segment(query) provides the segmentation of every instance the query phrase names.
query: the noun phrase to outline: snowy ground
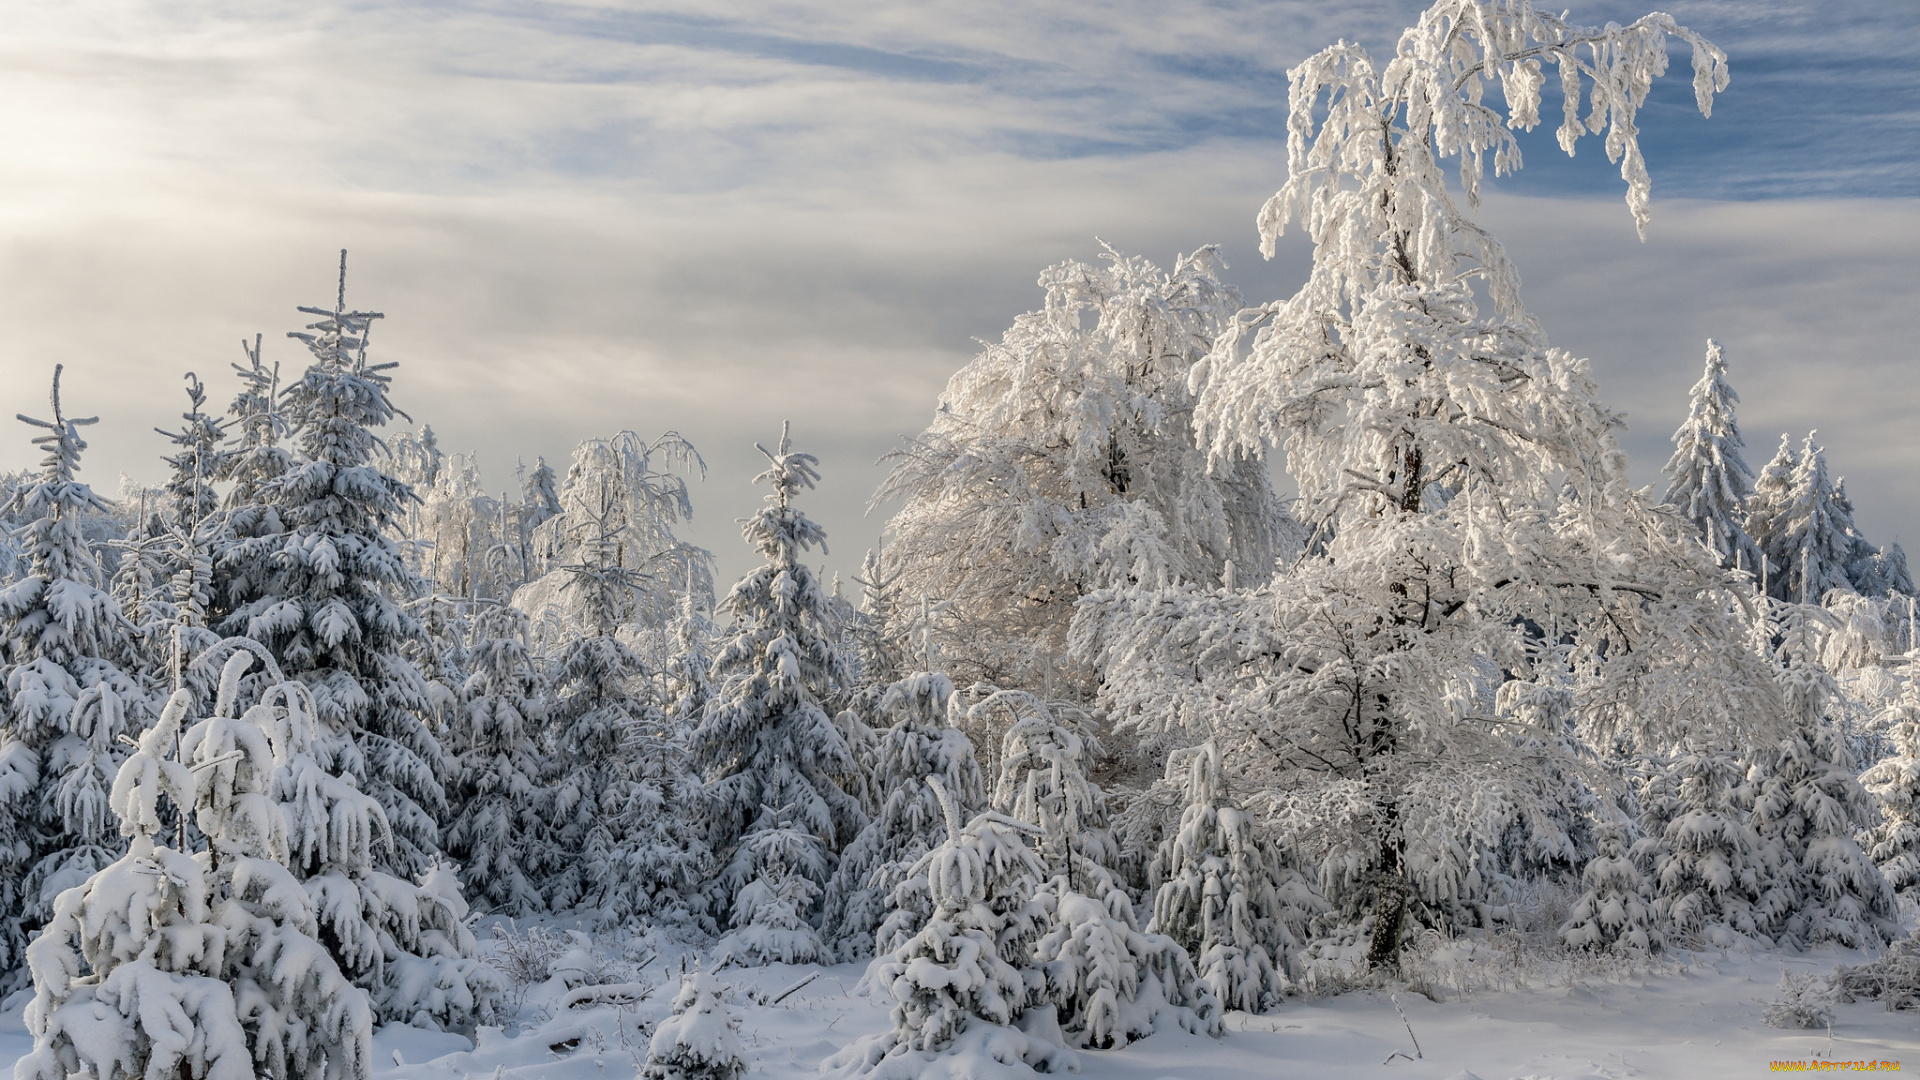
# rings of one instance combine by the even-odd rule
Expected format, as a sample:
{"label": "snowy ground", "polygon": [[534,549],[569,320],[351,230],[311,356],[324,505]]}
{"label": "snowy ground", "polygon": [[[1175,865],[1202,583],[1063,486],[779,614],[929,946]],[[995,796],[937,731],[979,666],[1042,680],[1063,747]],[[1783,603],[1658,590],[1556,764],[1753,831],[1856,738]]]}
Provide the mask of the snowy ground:
{"label": "snowy ground", "polygon": [[[1628,1077],[1740,1077],[1767,1074],[1771,1060],[1899,1060],[1907,1070],[1920,1070],[1920,1014],[1886,1012],[1876,1002],[1836,1006],[1832,1031],[1785,1031],[1762,1024],[1762,1003],[1777,997],[1781,971],[1829,973],[1838,962],[1859,962],[1858,955],[1827,951],[1808,954],[1700,955],[1671,973],[1614,980],[1578,977],[1502,992],[1437,992],[1441,1002],[1403,990],[1396,995],[1406,1023],[1387,994],[1361,992],[1291,1001],[1269,1015],[1229,1014],[1226,1034],[1217,1039],[1167,1032],[1117,1051],[1081,1053],[1081,1076],[1091,1080],[1390,1077],[1406,1080],[1580,1080]],[[389,1027],[376,1036],[377,1077],[386,1078],[572,1080],[635,1076],[644,1057],[648,1031],[667,1011],[673,983],[656,959],[638,979],[663,985],[638,1005],[561,1009],[559,980],[529,988],[515,1025],[481,1031],[477,1045],[457,1036]],[[849,1041],[887,1026],[883,1004],[857,992],[861,966],[831,967],[776,1006],[768,1000],[816,970],[790,967],[723,971],[753,1063],[752,1077],[814,1077],[820,1060]],[[28,1047],[18,1000],[0,1018],[0,1066],[7,1066]]]}

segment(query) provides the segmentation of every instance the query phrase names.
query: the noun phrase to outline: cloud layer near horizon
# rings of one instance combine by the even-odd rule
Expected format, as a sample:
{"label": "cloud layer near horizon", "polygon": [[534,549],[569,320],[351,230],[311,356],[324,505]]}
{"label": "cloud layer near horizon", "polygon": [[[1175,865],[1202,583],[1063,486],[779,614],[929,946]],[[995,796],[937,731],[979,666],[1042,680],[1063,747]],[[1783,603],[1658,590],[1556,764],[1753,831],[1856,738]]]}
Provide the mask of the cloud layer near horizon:
{"label": "cloud layer near horizon", "polygon": [[[1217,240],[1250,301],[1286,295],[1302,277],[1307,251],[1294,243],[1268,264],[1253,254],[1252,212],[1281,180],[1285,65],[1343,35],[1385,52],[1414,3],[1118,4],[1095,20],[1035,5],[919,5],[846,21],[834,6],[455,4],[280,9],[267,21],[242,4],[182,18],[155,4],[78,5],[23,18],[0,43],[0,131],[16,151],[0,164],[0,310],[12,331],[2,364],[11,411],[39,412],[51,363],[66,361],[71,409],[102,414],[87,475],[158,477],[156,426],[178,415],[180,372],[197,369],[223,399],[236,336],[294,328],[294,306],[331,296],[333,251],[352,248],[351,297],[388,312],[375,347],[401,366],[395,399],[453,449],[476,449],[493,486],[508,486],[515,457],[562,460],[577,439],[622,428],[684,431],[713,468],[695,495],[700,536],[732,571],[746,563],[729,521],[752,506],[753,439],[770,440],[784,416],[827,466],[814,510],[836,539],[833,565],[851,569],[879,522],[859,517],[885,447],[922,425],[948,375],[1038,297],[1032,281],[1047,262],[1097,256],[1094,236],[1159,259]],[[1659,97],[1642,125],[1657,189],[1652,237],[1639,245],[1598,146],[1556,163],[1550,142],[1529,141],[1529,169],[1484,208],[1527,276],[1526,298],[1558,343],[1590,356],[1610,401],[1628,412],[1636,477],[1653,483],[1709,335],[1728,344],[1756,468],[1782,430],[1817,426],[1874,539],[1914,535],[1920,518],[1911,380],[1920,213],[1909,131],[1919,82],[1899,56],[1866,69],[1851,105],[1815,70],[1898,24],[1877,6],[1814,26],[1809,5],[1710,2],[1675,11],[1732,53],[1735,82],[1708,122]],[[26,432],[0,446],[0,466],[31,464]],[[1638,13],[1607,2],[1574,14],[1594,22]],[[298,348],[280,339],[268,354],[297,364]],[[1684,63],[1660,93],[1685,93]]]}

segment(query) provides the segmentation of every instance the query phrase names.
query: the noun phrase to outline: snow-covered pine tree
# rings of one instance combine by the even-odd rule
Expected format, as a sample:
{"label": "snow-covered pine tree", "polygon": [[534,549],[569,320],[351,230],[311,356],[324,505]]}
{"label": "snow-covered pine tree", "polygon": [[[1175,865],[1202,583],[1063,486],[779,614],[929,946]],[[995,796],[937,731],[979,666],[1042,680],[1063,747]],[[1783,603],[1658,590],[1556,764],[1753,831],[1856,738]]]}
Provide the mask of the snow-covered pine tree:
{"label": "snow-covered pine tree", "polygon": [[745,841],[752,833],[789,824],[811,837],[819,858],[789,861],[789,871],[817,869],[816,888],[825,885],[835,852],[866,824],[858,803],[832,780],[854,768],[847,742],[820,704],[852,682],[851,660],[838,645],[839,629],[828,615],[828,595],[800,556],[825,540],[825,532],[791,504],[794,493],[817,482],[817,458],[792,450],[786,426],[775,452],[756,445],[769,460],[769,468],[755,479],[772,487],[761,511],[744,522],[743,535],[766,561],[735,584],[724,604],[735,625],[713,664],[714,695],[692,736],[692,750],[710,801],[710,846],[723,869],[709,887],[713,911],[733,912],[735,897],[755,874],[754,848]]}
{"label": "snow-covered pine tree", "polygon": [[[1263,252],[1270,256],[1286,224],[1303,223],[1315,248],[1310,279],[1293,298],[1241,312],[1192,370],[1195,427],[1215,469],[1284,446],[1308,526],[1329,540],[1324,554],[1263,588],[1271,632],[1221,650],[1215,677],[1141,690],[1142,710],[1108,710],[1125,724],[1165,728],[1172,710],[1152,710],[1149,698],[1191,697],[1194,715],[1237,775],[1260,775],[1275,801],[1320,802],[1343,861],[1341,908],[1367,910],[1368,963],[1393,966],[1413,900],[1432,900],[1445,913],[1472,887],[1473,800],[1488,791],[1524,799],[1540,759],[1521,745],[1552,746],[1561,732],[1529,732],[1524,717],[1501,714],[1495,691],[1503,669],[1528,678],[1534,635],[1572,642],[1571,665],[1589,689],[1579,722],[1608,730],[1670,722],[1702,671],[1713,671],[1714,701],[1692,707],[1688,723],[1728,729],[1753,720],[1748,698],[1769,694],[1711,560],[1631,488],[1615,437],[1619,418],[1599,401],[1585,362],[1554,348],[1520,301],[1518,275],[1498,242],[1458,207],[1442,162],[1458,158],[1458,187],[1474,202],[1487,166],[1506,173],[1521,164],[1516,131],[1538,124],[1545,63],[1558,67],[1567,117],[1558,130],[1563,150],[1601,130],[1627,184],[1627,204],[1642,231],[1649,220],[1649,180],[1637,143],[1636,115],[1675,38],[1693,49],[1696,99],[1704,113],[1727,78],[1723,53],[1666,15],[1585,28],[1519,0],[1441,0],[1425,11],[1383,64],[1352,43],[1330,47],[1291,71],[1289,180],[1260,213]],[[1168,651],[1123,627],[1130,606],[1153,602],[1117,592],[1103,669],[1113,692],[1115,655]],[[1408,854],[1414,841],[1435,846],[1431,866]],[[1482,97],[1497,81],[1504,112]]]}
{"label": "snow-covered pine tree", "polygon": [[1044,308],[1018,317],[1011,328],[950,380],[930,427],[889,457],[893,467],[874,501],[904,500],[888,524],[883,561],[905,597],[931,596],[948,604],[936,634],[943,664],[963,681],[1029,689],[1053,697],[1083,697],[1091,687],[1066,653],[1066,638],[1076,600],[1095,589],[1127,584],[1218,583],[1230,562],[1243,581],[1258,582],[1298,549],[1299,537],[1258,462],[1237,459],[1212,470],[1194,444],[1187,374],[1242,304],[1238,294],[1218,278],[1224,264],[1211,246],[1179,258],[1171,272],[1107,248],[1104,267],[1069,260],[1043,270]]}
{"label": "snow-covered pine tree", "polygon": [[1814,622],[1820,611],[1805,605],[1787,605],[1776,656],[1792,729],[1783,740],[1765,747],[1750,776],[1755,788],[1750,821],[1773,871],[1763,887],[1757,913],[1763,932],[1780,941],[1806,945],[1833,941],[1850,948],[1877,949],[1897,934],[1894,896],[1885,879],[1854,837],[1872,826],[1875,807],[1856,777],[1844,735],[1830,712],[1839,693],[1833,677],[1819,662]]}
{"label": "snow-covered pine tree", "polygon": [[855,629],[861,678],[868,685],[889,686],[907,674],[908,654],[906,635],[901,624],[903,598],[900,568],[888,568],[875,549],[869,549],[864,558],[860,575],[855,580],[863,589]]}
{"label": "snow-covered pine tree", "polygon": [[1914,596],[1917,592],[1903,548],[1897,540],[1877,549],[1863,545],[1870,550],[1860,553],[1849,570],[1849,576],[1856,591],[1867,596]]}
{"label": "snow-covered pine tree", "polygon": [[68,418],[60,401],[61,366],[56,366],[52,386],[52,420],[19,419],[48,433],[32,440],[46,451],[39,477],[19,489],[11,510],[24,521],[18,532],[27,562],[26,575],[0,591],[0,641],[4,647],[5,709],[0,714],[0,895],[0,972],[18,968],[28,936],[52,915],[55,898],[114,860],[121,849],[108,794],[124,752],[119,741],[146,728],[154,711],[149,688],[128,666],[134,661],[129,625],[102,581],[101,570],[82,532],[87,517],[104,511],[105,503],[76,475],[86,444],[79,430],[98,418]]}
{"label": "snow-covered pine tree", "polygon": [[745,1048],[738,1035],[740,1022],[725,1002],[723,989],[711,973],[696,972],[684,977],[673,1002],[671,1016],[659,1024],[650,1039],[642,1080],[739,1080],[746,1072]]}
{"label": "snow-covered pine tree", "polygon": [[454,813],[446,834],[447,853],[459,863],[467,894],[503,913],[523,917],[546,908],[539,886],[551,872],[559,857],[547,812],[551,798],[549,761],[541,751],[548,705],[542,672],[525,647],[525,616],[507,607],[490,613],[477,624],[478,640],[469,657],[470,674],[462,691],[462,722],[455,729],[453,776],[448,792]]}
{"label": "snow-covered pine tree", "polygon": [[876,951],[875,934],[893,909],[892,895],[927,852],[945,840],[946,818],[934,791],[924,778],[936,775],[964,818],[985,808],[985,787],[968,738],[946,722],[948,704],[955,691],[944,674],[919,672],[888,685],[879,702],[881,713],[894,721],[881,735],[872,779],[879,806],[874,817],[845,850],[826,892],[823,932],[828,943],[843,960],[861,959]]}
{"label": "snow-covered pine tree", "polygon": [[1665,944],[1649,894],[1650,885],[1631,856],[1631,833],[1629,821],[1609,821],[1598,829],[1598,852],[1581,871],[1583,890],[1567,920],[1558,931],[1559,939],[1572,947],[1644,953],[1656,952]]}
{"label": "snow-covered pine tree", "polygon": [[[279,756],[289,750],[272,706],[257,706],[240,718],[231,716],[239,675],[253,659],[243,651],[227,664],[214,716],[183,731],[194,695],[179,689],[116,774],[112,806],[130,843],[126,855],[59,897],[55,916],[29,950],[37,995],[26,1013],[35,1048],[15,1069],[20,1080],[64,1080],[73,1074],[103,1077],[172,1076],[244,1080],[261,1074],[298,1080],[358,1080],[371,1076],[371,1008],[366,992],[349,983],[319,939],[314,901],[289,873],[286,822],[270,794]],[[196,854],[159,843],[173,828],[172,813],[190,810],[207,846]]]}
{"label": "snow-covered pine tree", "polygon": [[1744,786],[1744,767],[1727,752],[1686,750],[1661,764],[1642,796],[1643,838],[1632,847],[1632,856],[1652,880],[1657,921],[1668,941],[1685,946],[1696,943],[1722,948],[1768,940],[1757,905],[1775,868],[1767,862],[1761,842],[1747,821],[1750,797]]}
{"label": "snow-covered pine tree", "polygon": [[1689,414],[1672,438],[1675,449],[1665,468],[1670,479],[1664,502],[1675,508],[1694,526],[1700,539],[1715,553],[1723,567],[1743,570],[1759,579],[1759,550],[1743,526],[1754,477],[1743,456],[1744,443],[1736,420],[1737,395],[1728,381],[1726,363],[1720,342],[1708,340],[1704,374],[1691,390]]}
{"label": "snow-covered pine tree", "polygon": [[1148,930],[1170,936],[1195,958],[1199,977],[1224,1008],[1262,1013],[1276,1004],[1288,985],[1287,965],[1293,953],[1305,944],[1308,920],[1326,906],[1260,834],[1251,815],[1235,804],[1228,793],[1216,746],[1208,742],[1168,759],[1168,780],[1184,782],[1186,805],[1177,828],[1162,843],[1152,865],[1153,915]]}
{"label": "snow-covered pine tree", "polygon": [[892,1030],[857,1041],[823,1062],[823,1069],[845,1077],[872,1075],[876,1080],[984,1080],[1077,1070],[1077,1058],[1057,1043],[1045,1016],[1026,1017],[1045,981],[1034,965],[1032,950],[1045,918],[1034,899],[1045,870],[1027,842],[1035,827],[994,812],[984,812],[962,826],[957,806],[931,775],[925,782],[936,791],[946,823],[946,839],[911,868],[932,906],[923,926],[871,963],[866,980],[892,999]]}
{"label": "snow-covered pine tree", "polygon": [[1880,817],[1864,840],[1869,854],[1896,895],[1920,899],[1920,703],[1914,700],[1915,688],[1910,683],[1907,696],[1896,708],[1897,714],[1889,732],[1895,743],[1896,753],[1871,766],[1860,778],[1862,785],[1879,803]]}
{"label": "snow-covered pine tree", "polygon": [[389,531],[398,524],[411,491],[375,464],[378,442],[373,431],[397,415],[387,395],[392,365],[367,362],[367,335],[377,312],[349,310],[345,304],[345,256],[342,252],[337,302],[332,309],[299,308],[319,320],[291,336],[305,343],[314,359],[301,378],[282,392],[298,458],[284,472],[257,480],[257,515],[236,515],[236,533],[216,559],[216,600],[224,614],[215,625],[228,634],[243,634],[267,645],[285,673],[310,687],[325,724],[350,737],[351,750],[328,766],[352,775],[360,788],[379,801],[393,835],[379,853],[382,867],[406,878],[426,870],[440,846],[437,816],[444,806],[444,752],[426,720],[431,704],[427,680],[401,650],[421,629],[402,604],[418,587]]}

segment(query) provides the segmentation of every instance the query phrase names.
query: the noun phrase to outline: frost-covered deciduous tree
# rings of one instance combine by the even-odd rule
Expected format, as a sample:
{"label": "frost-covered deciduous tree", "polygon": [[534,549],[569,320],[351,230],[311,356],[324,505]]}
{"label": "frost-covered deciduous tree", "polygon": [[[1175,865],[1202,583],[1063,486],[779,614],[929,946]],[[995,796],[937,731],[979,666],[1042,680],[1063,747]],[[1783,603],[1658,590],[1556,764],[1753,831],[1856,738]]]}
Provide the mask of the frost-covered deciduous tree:
{"label": "frost-covered deciduous tree", "polygon": [[267,645],[285,673],[309,686],[326,726],[350,736],[350,748],[328,767],[353,776],[359,788],[379,802],[393,837],[378,854],[382,866],[406,878],[426,869],[439,849],[438,815],[444,810],[445,755],[426,719],[430,709],[428,682],[401,651],[421,630],[402,605],[417,585],[391,535],[411,494],[406,485],[374,464],[379,444],[373,431],[397,415],[388,397],[389,365],[367,360],[367,334],[380,313],[350,310],[345,306],[345,252],[333,308],[300,308],[319,320],[292,336],[307,345],[313,362],[282,394],[298,457],[281,473],[257,480],[258,514],[221,550],[216,567],[217,627],[228,634],[243,634]]}
{"label": "frost-covered deciduous tree", "polygon": [[0,895],[0,972],[18,968],[28,935],[52,915],[54,899],[115,859],[122,847],[108,792],[124,752],[120,742],[146,728],[154,708],[149,689],[136,672],[129,624],[102,581],[101,570],[82,531],[88,516],[105,511],[104,501],[76,476],[85,442],[79,429],[96,421],[66,417],[59,397],[60,366],[55,366],[51,421],[19,418],[48,433],[33,440],[46,451],[40,476],[18,489],[12,510],[23,522],[18,534],[27,563],[25,575],[0,592],[0,642],[4,646],[5,710],[0,715]]}
{"label": "frost-covered deciduous tree", "polygon": [[904,500],[888,524],[883,564],[908,602],[924,594],[947,603],[936,635],[943,664],[961,678],[1067,697],[1085,693],[1064,648],[1075,601],[1093,590],[1127,584],[1218,583],[1231,565],[1242,581],[1262,581],[1299,546],[1294,525],[1273,493],[1264,468],[1250,458],[1219,462],[1213,470],[1194,444],[1187,374],[1242,303],[1237,292],[1220,281],[1218,251],[1207,247],[1179,259],[1171,272],[1108,249],[1104,266],[1065,261],[1042,272],[1045,308],[1018,317],[1007,332],[950,380],[930,427],[890,457],[893,467],[875,501]]}
{"label": "frost-covered deciduous tree", "polygon": [[982,813],[963,826],[957,806],[934,777],[927,778],[943,806],[947,839],[917,862],[911,873],[922,878],[931,907],[925,923],[870,965],[867,981],[891,999],[892,1030],[856,1041],[823,1063],[823,1069],[848,1077],[870,1075],[879,1080],[992,1080],[1077,1069],[1077,1058],[1059,1044],[1043,1016],[1028,1018],[1030,1007],[1040,999],[1044,978],[1034,965],[1032,949],[1044,922],[1034,898],[1045,870],[1027,842],[1034,826],[993,812]]}
{"label": "frost-covered deciduous tree", "polygon": [[1691,390],[1689,415],[1672,437],[1675,450],[1665,468],[1670,480],[1664,501],[1692,523],[1702,541],[1715,553],[1723,567],[1743,570],[1759,579],[1760,551],[1744,527],[1747,503],[1753,492],[1753,474],[1743,458],[1744,443],[1736,420],[1737,395],[1728,381],[1726,363],[1720,342],[1708,340],[1704,374]]}
{"label": "frost-covered deciduous tree", "polygon": [[938,777],[964,819],[984,808],[986,792],[970,741],[961,731],[947,724],[947,709],[955,691],[944,674],[919,672],[891,684],[880,697],[880,711],[894,722],[880,737],[872,780],[879,806],[875,816],[847,847],[827,888],[823,912],[825,937],[841,958],[852,960],[873,954],[876,933],[893,909],[891,897],[926,853],[945,840],[946,818],[927,776]]}
{"label": "frost-covered deciduous tree", "polygon": [[792,450],[785,428],[776,452],[759,447],[771,464],[756,480],[772,487],[760,512],[743,523],[743,535],[766,561],[735,584],[724,604],[735,625],[712,665],[713,693],[690,743],[710,801],[710,846],[723,869],[710,887],[715,912],[735,911],[734,897],[752,880],[756,861],[747,838],[758,831],[789,826],[811,837],[818,857],[787,860],[787,871],[810,874],[816,888],[825,886],[835,852],[866,823],[860,807],[833,779],[854,770],[851,750],[821,703],[852,683],[851,659],[840,646],[840,630],[828,612],[828,595],[801,555],[824,541],[825,532],[791,504],[793,495],[817,481],[817,459]]}
{"label": "frost-covered deciduous tree", "polygon": [[583,597],[569,585],[574,575],[565,568],[594,560],[629,575],[631,584],[626,621],[638,626],[665,628],[690,591],[704,606],[713,594],[711,553],[678,538],[675,532],[692,514],[687,473],[704,474],[705,464],[691,444],[672,431],[649,443],[630,430],[611,437],[585,440],[576,448],[564,482],[554,494],[551,470],[534,473],[527,496],[540,523],[531,530],[533,572],[541,575],[514,593],[514,604],[533,618],[536,640],[545,651],[556,651],[588,617],[576,607]]}
{"label": "frost-covered deciduous tree", "polygon": [[[258,704],[241,717],[233,716],[238,678],[253,658],[243,650],[228,662],[214,716],[186,729],[193,694],[177,690],[154,726],[143,733],[114,781],[113,807],[130,847],[123,857],[60,897],[53,919],[29,950],[37,994],[27,1013],[36,1046],[15,1070],[21,1080],[62,1080],[73,1075],[107,1077],[176,1076],[244,1080],[261,1074],[298,1080],[352,1080],[371,1076],[371,1010],[367,992],[349,983],[320,939],[315,901],[289,872],[286,821],[271,795],[274,775],[290,749],[276,708]],[[160,843],[174,814],[190,811],[206,846],[197,853]]]}
{"label": "frost-covered deciduous tree", "polygon": [[[1295,801],[1318,798],[1327,818],[1342,818],[1343,907],[1365,897],[1371,964],[1393,965],[1416,891],[1447,913],[1473,897],[1473,846],[1485,842],[1476,795],[1490,791],[1521,799],[1540,769],[1536,747],[1555,747],[1562,732],[1541,731],[1497,697],[1503,670],[1524,678],[1545,654],[1539,638],[1572,642],[1568,663],[1590,688],[1580,722],[1606,728],[1665,720],[1691,672],[1716,670],[1717,699],[1704,709],[1708,726],[1732,727],[1763,683],[1712,562],[1630,487],[1615,436],[1619,418],[1599,401],[1585,362],[1553,347],[1519,300],[1518,276],[1499,243],[1458,207],[1442,165],[1451,156],[1470,203],[1485,173],[1519,168],[1518,130],[1536,125],[1547,66],[1557,68],[1566,110],[1559,141],[1568,152],[1584,134],[1605,132],[1608,156],[1619,162],[1636,225],[1648,225],[1650,182],[1638,147],[1636,117],[1676,38],[1693,49],[1696,97],[1703,113],[1727,78],[1723,53],[1666,15],[1585,28],[1519,0],[1443,0],[1429,8],[1383,64],[1351,43],[1330,47],[1290,72],[1289,179],[1259,215],[1264,253],[1271,254],[1286,225],[1301,222],[1315,247],[1310,279],[1292,298],[1241,312],[1192,371],[1195,427],[1215,467],[1281,447],[1300,492],[1301,517],[1325,542],[1324,554],[1265,587],[1270,634],[1251,645],[1217,631],[1224,681],[1154,693],[1187,697],[1201,737],[1214,736],[1230,768]],[[1107,648],[1163,656],[1162,671],[1181,662],[1137,632],[1117,635]],[[1416,827],[1442,849],[1431,867],[1409,857]],[[1165,727],[1169,711],[1123,707],[1122,722]],[[1482,99],[1497,82],[1505,112]],[[1110,673],[1122,656],[1108,651],[1099,666]]]}
{"label": "frost-covered deciduous tree", "polygon": [[1149,930],[1168,935],[1194,956],[1199,977],[1224,1008],[1261,1013],[1276,1004],[1289,985],[1287,967],[1292,955],[1305,944],[1308,920],[1325,907],[1299,874],[1286,865],[1258,829],[1252,816],[1234,803],[1227,790],[1216,746],[1209,742],[1168,760],[1168,780],[1184,782],[1186,805],[1176,829],[1163,841],[1152,866],[1153,914]]}

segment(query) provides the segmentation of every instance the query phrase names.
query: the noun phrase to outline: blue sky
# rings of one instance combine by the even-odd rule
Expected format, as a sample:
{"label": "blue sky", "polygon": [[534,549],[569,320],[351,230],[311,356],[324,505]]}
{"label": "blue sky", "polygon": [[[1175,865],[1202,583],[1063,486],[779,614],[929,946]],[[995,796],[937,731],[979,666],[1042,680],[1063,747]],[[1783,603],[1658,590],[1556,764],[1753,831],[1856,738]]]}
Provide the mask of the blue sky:
{"label": "blue sky", "polygon": [[[832,565],[851,569],[880,523],[860,516],[886,446],[924,423],[948,374],[1038,298],[1033,279],[1051,261],[1094,257],[1097,237],[1158,259],[1218,241],[1250,302],[1286,296],[1301,280],[1308,252],[1295,242],[1267,264],[1254,253],[1253,213],[1283,178],[1286,68],[1342,36],[1384,55],[1419,4],[1120,0],[1096,6],[986,0],[913,4],[703,3],[166,4],[87,1],[15,12],[0,35],[0,191],[0,304],[13,346],[0,356],[10,411],[36,411],[51,364],[66,361],[72,408],[102,414],[87,475],[107,489],[118,472],[157,478],[158,425],[178,414],[181,371],[199,370],[221,400],[236,338],[295,328],[294,306],[328,297],[334,250],[353,249],[353,297],[390,313],[376,345],[401,363],[396,399],[505,485],[515,457],[563,459],[580,436],[626,428],[685,431],[714,466],[695,496],[699,536],[735,571],[747,560],[731,521],[752,506],[753,439],[772,439],[783,416],[825,460],[815,511],[836,539]],[[1729,52],[1733,81],[1708,121],[1693,112],[1684,56],[1659,86],[1640,126],[1656,194],[1650,239],[1639,243],[1597,141],[1567,161],[1544,129],[1526,138],[1527,169],[1494,185],[1482,215],[1518,260],[1530,304],[1556,342],[1591,357],[1609,401],[1628,412],[1636,477],[1652,484],[1709,334],[1727,343],[1756,467],[1783,431],[1818,427],[1873,539],[1920,536],[1920,450],[1912,430],[1920,268],[1920,14],[1905,0],[1836,3],[1706,0],[1666,8]],[[1583,22],[1632,19],[1643,9],[1610,0],[1573,9]],[[33,461],[25,430],[0,443],[0,466]]]}

